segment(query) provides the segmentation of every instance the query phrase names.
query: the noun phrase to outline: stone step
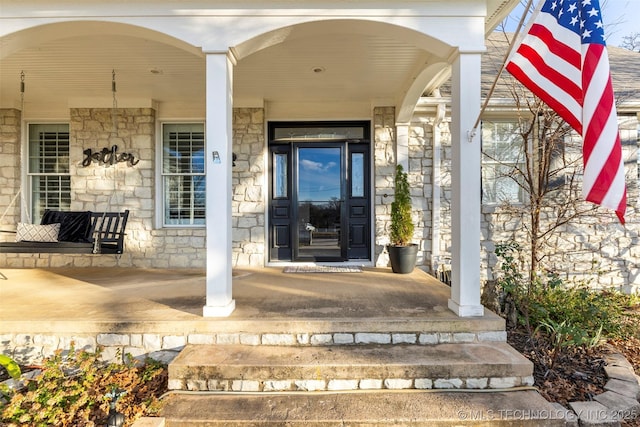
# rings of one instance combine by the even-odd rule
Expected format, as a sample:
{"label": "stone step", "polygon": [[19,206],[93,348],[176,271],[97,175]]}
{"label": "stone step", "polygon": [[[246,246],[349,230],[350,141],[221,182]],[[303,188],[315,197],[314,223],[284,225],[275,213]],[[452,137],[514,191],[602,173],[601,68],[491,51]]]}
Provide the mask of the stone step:
{"label": "stone step", "polygon": [[248,325],[243,329],[236,324],[236,331],[219,331],[214,334],[204,334],[200,328],[198,334],[188,334],[187,341],[191,344],[233,344],[277,346],[310,345],[396,344],[401,344],[405,343],[426,345],[448,343],[499,342],[506,342],[507,335],[503,325],[496,326],[495,330],[487,329],[495,325],[484,325],[486,329],[461,329],[457,323],[446,324],[442,323],[424,322],[423,328],[416,332],[417,325],[413,325],[413,329],[408,329],[406,325],[401,322],[397,324],[390,322],[382,328],[375,322],[332,322],[328,325],[321,322],[304,322],[304,324],[286,327],[277,323],[265,322],[261,325]]}
{"label": "stone step", "polygon": [[215,393],[204,395],[174,395],[167,397],[162,411],[167,427],[258,426],[409,426],[431,426],[435,427],[456,426],[529,426],[556,427],[565,426],[564,411],[557,409],[533,390],[489,392],[415,391],[405,391],[318,393],[259,393],[255,394],[227,393]]}
{"label": "stone step", "polygon": [[276,391],[309,391],[454,388],[487,389],[509,388],[533,384],[533,364],[507,344],[496,343],[439,344],[426,346],[405,344],[394,345],[300,346],[188,345],[169,365],[169,388],[173,390],[233,391],[271,392]]}

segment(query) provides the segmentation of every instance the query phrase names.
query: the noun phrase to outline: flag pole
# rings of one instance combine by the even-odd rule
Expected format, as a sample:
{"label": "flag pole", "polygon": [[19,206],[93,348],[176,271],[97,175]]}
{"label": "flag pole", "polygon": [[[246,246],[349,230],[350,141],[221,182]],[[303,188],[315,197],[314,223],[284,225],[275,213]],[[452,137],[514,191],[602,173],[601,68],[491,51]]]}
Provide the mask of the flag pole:
{"label": "flag pole", "polygon": [[523,26],[526,16],[532,5],[533,0],[528,0],[527,4],[521,17],[513,38],[510,42],[506,53],[503,58],[501,66],[484,101],[480,111],[472,129],[469,133],[469,141],[470,143],[475,136],[480,123],[482,114],[484,113],[493,94],[497,85],[499,79],[505,69],[507,60],[511,54],[516,41]]}

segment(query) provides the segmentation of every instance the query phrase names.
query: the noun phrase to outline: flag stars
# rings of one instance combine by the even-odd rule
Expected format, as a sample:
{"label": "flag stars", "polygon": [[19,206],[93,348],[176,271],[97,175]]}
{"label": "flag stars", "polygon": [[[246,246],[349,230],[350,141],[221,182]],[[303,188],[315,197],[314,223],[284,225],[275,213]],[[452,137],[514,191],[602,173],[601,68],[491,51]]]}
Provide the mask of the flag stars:
{"label": "flag stars", "polygon": [[581,39],[583,43],[602,43],[603,35],[603,27],[598,2],[593,0],[540,0],[542,3],[541,11],[548,14],[555,19],[558,25],[572,32]]}

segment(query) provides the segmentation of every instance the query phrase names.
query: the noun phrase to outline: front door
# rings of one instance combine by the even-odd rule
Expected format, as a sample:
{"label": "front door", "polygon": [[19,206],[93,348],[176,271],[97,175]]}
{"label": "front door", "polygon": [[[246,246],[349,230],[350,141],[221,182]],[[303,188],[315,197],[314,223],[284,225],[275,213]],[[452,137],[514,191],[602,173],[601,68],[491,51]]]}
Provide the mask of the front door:
{"label": "front door", "polygon": [[[370,259],[370,216],[369,143],[364,137],[369,124],[361,124],[354,130],[353,124],[332,124],[321,127],[316,123],[310,125],[288,124],[271,124],[270,135],[270,180],[269,232],[270,261],[337,262],[353,259]],[[290,134],[292,125],[296,134],[277,139],[278,131],[284,127]],[[361,138],[348,138],[348,132],[354,133],[359,129]]]}

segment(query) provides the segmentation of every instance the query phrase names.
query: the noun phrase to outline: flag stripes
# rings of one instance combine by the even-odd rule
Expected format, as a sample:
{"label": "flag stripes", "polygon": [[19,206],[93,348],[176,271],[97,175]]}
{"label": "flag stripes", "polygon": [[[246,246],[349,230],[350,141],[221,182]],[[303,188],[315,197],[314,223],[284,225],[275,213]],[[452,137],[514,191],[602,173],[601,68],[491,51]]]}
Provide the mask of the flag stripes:
{"label": "flag stripes", "polygon": [[624,179],[624,167],[612,84],[598,0],[542,0],[534,15],[525,35],[507,62],[506,69],[529,90],[541,99],[583,137],[583,154],[584,170],[583,193],[586,200],[614,210],[623,224],[626,205],[626,191]]}

